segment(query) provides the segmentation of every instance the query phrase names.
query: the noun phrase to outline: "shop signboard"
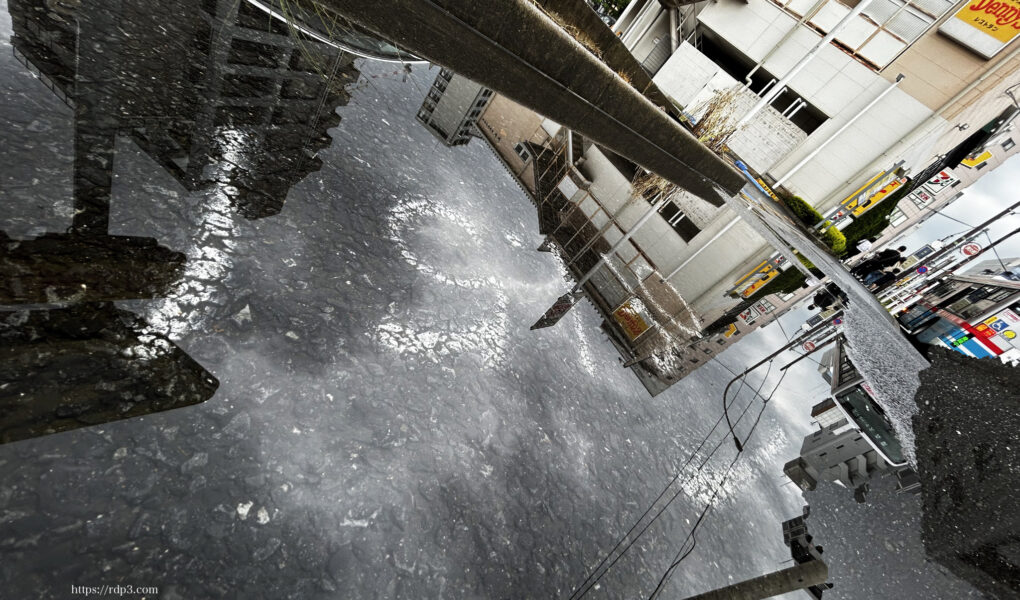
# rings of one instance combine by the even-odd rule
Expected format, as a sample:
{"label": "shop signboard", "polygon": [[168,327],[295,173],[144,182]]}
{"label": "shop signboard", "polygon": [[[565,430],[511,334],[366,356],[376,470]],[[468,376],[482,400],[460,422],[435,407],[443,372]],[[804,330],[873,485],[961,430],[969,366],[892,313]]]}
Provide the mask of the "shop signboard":
{"label": "shop signboard", "polygon": [[554,325],[574,306],[581,296],[580,294],[568,293],[556,299],[557,300],[535,324],[531,326],[531,330],[550,327]]}
{"label": "shop signboard", "polygon": [[959,180],[951,171],[947,169],[940,172],[923,184],[923,188],[934,194],[938,194],[942,190],[950,187]]}
{"label": "shop signboard", "polygon": [[869,198],[874,194],[876,190],[880,190],[895,178],[895,174],[892,170],[881,172],[872,177],[862,186],[841,201],[839,205],[826,216],[827,219],[838,225],[854,211],[862,205],[871,205]]}
{"label": "shop signboard", "polygon": [[980,253],[982,248],[980,244],[975,243],[971,242],[966,244],[962,246],[961,251],[965,256],[971,257],[976,255]]}
{"label": "shop signboard", "polygon": [[961,161],[961,164],[971,168],[975,168],[979,166],[985,162],[992,157],[992,152],[986,151],[972,158],[968,158]]}
{"label": "shop signboard", "polygon": [[926,191],[922,189],[914,192],[910,195],[914,198],[914,203],[919,207],[923,207],[930,203],[934,200],[933,194]]}
{"label": "shop signboard", "polygon": [[991,58],[1005,47],[1020,34],[1020,0],[972,0],[967,2],[950,18],[939,27],[939,31],[985,58]]}
{"label": "shop signboard", "polygon": [[990,341],[1004,350],[1020,351],[1020,339],[1018,339],[1017,332],[1020,328],[1020,318],[1015,311],[1008,308],[1000,311],[982,322],[994,333]]}
{"label": "shop signboard", "polygon": [[893,180],[887,182],[880,188],[871,195],[856,198],[844,206],[856,217],[861,215],[889,196],[894,191],[902,185],[906,180],[894,178]]}
{"label": "shop signboard", "polygon": [[740,295],[745,298],[750,296],[779,274],[780,272],[770,261],[766,261],[753,275],[753,277],[745,281],[745,287],[740,291]]}
{"label": "shop signboard", "polygon": [[628,337],[630,341],[634,341],[650,328],[649,322],[650,320],[643,305],[639,300],[632,298],[614,311],[613,314],[614,319],[623,331]]}
{"label": "shop signboard", "polygon": [[755,321],[758,315],[757,311],[752,307],[745,310],[738,315],[738,318],[745,323],[749,325]]}

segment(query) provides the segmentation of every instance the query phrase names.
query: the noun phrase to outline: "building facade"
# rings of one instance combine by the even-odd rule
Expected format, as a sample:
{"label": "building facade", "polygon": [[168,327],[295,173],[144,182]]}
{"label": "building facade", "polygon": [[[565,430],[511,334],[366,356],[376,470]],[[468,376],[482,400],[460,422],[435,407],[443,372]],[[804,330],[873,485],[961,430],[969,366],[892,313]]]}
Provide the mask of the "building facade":
{"label": "building facade", "polygon": [[435,136],[447,146],[465,145],[475,134],[477,122],[493,95],[492,91],[462,76],[457,75],[444,67],[437,76],[426,96],[415,118],[421,123]]}
{"label": "building facade", "polygon": [[869,482],[875,475],[892,474],[897,477],[900,491],[916,491],[918,487],[915,474],[908,464],[899,441],[881,406],[875,401],[868,385],[847,356],[845,339],[839,336],[834,347],[823,356],[820,370],[824,379],[830,383],[830,397],[812,407],[811,416],[820,428],[804,438],[799,457],[784,464],[784,473],[803,490],[812,491],[823,481],[830,481],[852,490],[859,503],[865,501]]}
{"label": "building facade", "polygon": [[996,137],[972,152],[972,157],[963,159],[956,168],[948,168],[941,170],[899,201],[896,208],[889,214],[887,227],[875,241],[874,246],[895,245],[894,240],[910,233],[936,214],[963,196],[966,189],[983,176],[993,171],[1019,152],[1016,141],[1020,136],[1010,124]]}
{"label": "building facade", "polygon": [[921,342],[950,348],[968,356],[980,358],[996,357],[1005,362],[1016,363],[1020,358],[1020,259],[1014,258],[1002,260],[994,259],[982,261],[964,273],[952,275],[923,295],[916,304],[898,316],[902,328]]}
{"label": "building facade", "polygon": [[[845,225],[914,177],[939,167],[926,181],[974,153],[1004,129],[1014,106],[1008,86],[1020,82],[1018,40],[986,59],[937,29],[960,8],[951,3],[872,0],[854,7],[832,0],[811,3],[764,0],[680,3],[633,0],[612,28],[650,77],[658,93],[700,138],[731,160],[740,160],[765,187],[802,196],[825,214],[846,213]],[[584,288],[629,367],[634,365],[653,394],[697,368],[744,333],[768,323],[808,292],[790,284],[764,298],[760,292],[792,268],[804,272],[802,265],[792,265],[732,209],[715,205],[682,190],[670,190],[664,203],[641,167],[497,95],[479,116],[476,128],[538,208],[540,230],[550,238],[543,248],[559,251],[572,275],[580,281],[605,258]],[[952,59],[945,65],[931,65],[927,52],[944,52]],[[659,210],[650,220],[642,219],[654,205]],[[782,92],[766,103],[770,90]]]}

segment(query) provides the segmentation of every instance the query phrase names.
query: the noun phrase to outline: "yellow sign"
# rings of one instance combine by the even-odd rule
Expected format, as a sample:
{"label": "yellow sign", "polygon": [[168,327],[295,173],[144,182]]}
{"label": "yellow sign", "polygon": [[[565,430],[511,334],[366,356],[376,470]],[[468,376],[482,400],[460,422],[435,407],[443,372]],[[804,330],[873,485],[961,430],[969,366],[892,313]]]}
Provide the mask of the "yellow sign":
{"label": "yellow sign", "polygon": [[649,326],[641,313],[632,306],[630,301],[628,301],[613,312],[613,317],[630,340],[633,341],[650,328]]}
{"label": "yellow sign", "polygon": [[774,277],[778,275],[780,271],[774,268],[769,264],[763,271],[763,275],[744,290],[741,294],[742,297],[746,298],[748,297],[763,286]]}
{"label": "yellow sign", "polygon": [[862,214],[885,198],[893,191],[901,185],[901,180],[894,180],[883,187],[877,192],[859,204],[855,202],[847,205],[847,208],[851,209],[853,215],[858,216]]}
{"label": "yellow sign", "polygon": [[1020,33],[1020,0],[976,0],[965,5],[955,14],[955,18],[964,22],[1003,43],[1007,43]]}
{"label": "yellow sign", "polygon": [[883,172],[878,174],[869,180],[862,186],[842,201],[840,205],[849,206],[850,202],[855,200],[863,193],[870,189],[875,183],[879,179],[888,174],[889,173]]}
{"label": "yellow sign", "polygon": [[[736,281],[733,285],[736,287],[738,286],[747,279],[760,271],[767,270],[768,261],[766,260],[759,264],[752,270]],[[767,269],[763,269],[764,266]]]}
{"label": "yellow sign", "polygon": [[765,192],[776,202],[780,202],[779,198],[769,186],[760,178],[755,179]]}
{"label": "yellow sign", "polygon": [[735,323],[731,323],[728,327],[723,334],[725,338],[731,337],[737,333],[737,327]]}
{"label": "yellow sign", "polygon": [[972,159],[965,159],[961,161],[961,164],[971,168],[976,168],[976,167],[990,159],[992,156],[991,152],[986,151],[981,154],[977,156]]}

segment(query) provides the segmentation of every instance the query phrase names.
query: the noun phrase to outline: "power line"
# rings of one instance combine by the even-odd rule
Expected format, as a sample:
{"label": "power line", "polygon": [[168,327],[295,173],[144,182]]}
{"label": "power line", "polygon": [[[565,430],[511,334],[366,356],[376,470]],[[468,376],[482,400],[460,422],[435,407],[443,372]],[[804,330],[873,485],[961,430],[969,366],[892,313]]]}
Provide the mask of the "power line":
{"label": "power line", "polygon": [[[762,406],[753,424],[744,439],[743,443],[738,446],[738,450],[733,459],[720,479],[708,502],[689,532],[673,560],[661,578],[652,593],[648,596],[648,600],[654,600],[661,592],[680,563],[692,553],[696,546],[696,539],[695,534],[709,512],[714,505],[719,493],[725,484],[733,468],[743,452],[746,443],[754,433],[768,404],[789,371],[785,371],[768,397],[763,400]],[[691,546],[684,551],[689,539]]]}
{"label": "power line", "polygon": [[987,228],[984,233],[990,245],[990,248],[1004,271],[1008,271],[1008,268],[1001,258],[996,249],[989,234]]}
{"label": "power line", "polygon": [[[720,416],[709,432],[680,468],[676,474],[644,512],[591,572],[579,586],[575,588],[568,598],[574,600],[584,597],[628,551],[677,498],[682,493],[684,486],[680,485],[677,490],[666,502],[623,548],[617,556],[606,566],[609,559],[624,543],[643,521],[654,509],[656,505],[676,482],[709,440],[724,418]],[[687,480],[693,480],[696,475],[701,472],[718,450],[726,438],[725,434]],[[755,396],[761,397],[760,391],[767,379],[767,374],[736,420],[737,424],[743,419],[753,402]],[[763,396],[763,403],[768,401]],[[726,369],[731,370],[723,364]]]}

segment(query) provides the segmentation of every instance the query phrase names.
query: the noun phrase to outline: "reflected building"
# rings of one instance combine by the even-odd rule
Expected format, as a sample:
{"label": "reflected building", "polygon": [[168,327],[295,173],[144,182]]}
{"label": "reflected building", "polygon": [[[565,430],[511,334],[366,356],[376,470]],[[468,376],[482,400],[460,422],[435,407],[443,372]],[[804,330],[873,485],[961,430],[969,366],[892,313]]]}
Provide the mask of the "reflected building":
{"label": "reflected building", "polygon": [[491,90],[443,67],[437,76],[427,94],[416,116],[416,120],[446,146],[466,145],[475,134],[479,118],[494,94]]}
{"label": "reflected building", "polygon": [[61,15],[38,1],[13,1],[10,7],[14,32],[12,40],[16,56],[75,111],[76,172],[97,182],[112,175],[113,143],[117,135],[128,136],[189,191],[217,185],[244,217],[252,219],[278,214],[291,187],[322,166],[315,154],[332,142],[326,131],[340,123],[335,109],[350,100],[345,86],[356,79],[355,56],[323,43],[274,18],[248,2],[179,0],[163,3],[146,1],[82,5]]}
{"label": "reflected building", "polygon": [[0,312],[0,368],[4,370],[3,388],[0,392],[0,444],[158,412],[200,403],[212,397],[218,386],[216,378],[163,335],[154,331],[139,317],[108,302],[75,303],[66,308]]}
{"label": "reflected building", "polygon": [[805,491],[815,490],[820,481],[831,481],[852,490],[857,501],[865,502],[871,478],[881,474],[895,474],[900,491],[916,492],[919,486],[916,475],[907,462],[901,445],[889,420],[881,406],[874,399],[870,387],[853,364],[846,352],[846,342],[840,333],[834,348],[823,356],[820,370],[824,379],[830,384],[830,397],[812,407],[811,417],[819,426],[819,430],[805,437],[799,457],[786,463],[784,471],[788,478]]}
{"label": "reflected building", "polygon": [[292,186],[322,165],[315,154],[332,141],[325,132],[339,123],[335,108],[348,100],[344,85],[356,77],[352,55],[307,37],[245,2],[198,1],[85,3],[73,6],[15,0],[11,5],[14,55],[74,111],[73,220],[67,231],[47,233],[30,240],[15,240],[0,231],[0,412],[0,444],[190,405],[210,399],[219,385],[215,377],[137,315],[115,306],[113,301],[164,298],[183,275],[187,257],[150,238],[109,234],[109,220],[117,139],[130,139],[190,191],[215,187],[243,217],[253,219],[278,214]]}
{"label": "reflected building", "polygon": [[109,213],[109,188],[93,184],[76,169],[75,204],[87,199],[89,209],[76,211],[74,222],[66,233],[49,233],[31,240],[13,240],[0,232],[0,307],[0,359],[0,444],[200,403],[212,397],[218,386],[218,380],[165,336],[135,314],[112,305],[115,300],[160,298],[179,279],[187,257],[165,247],[152,238],[109,235],[105,227]]}

